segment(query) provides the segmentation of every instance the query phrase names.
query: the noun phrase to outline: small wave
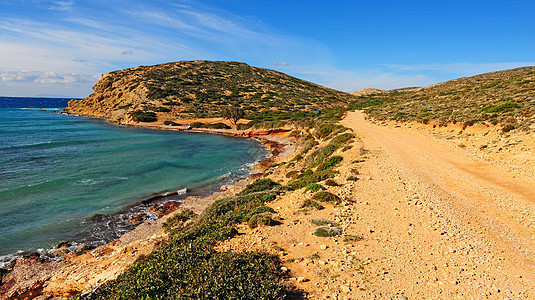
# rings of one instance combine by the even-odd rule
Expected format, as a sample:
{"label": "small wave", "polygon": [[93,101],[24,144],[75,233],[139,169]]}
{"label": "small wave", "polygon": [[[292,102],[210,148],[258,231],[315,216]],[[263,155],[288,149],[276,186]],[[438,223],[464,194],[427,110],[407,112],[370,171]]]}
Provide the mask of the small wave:
{"label": "small wave", "polygon": [[180,189],[175,192],[179,195],[181,195],[185,194],[189,191],[188,190],[187,188],[182,188],[184,189]]}
{"label": "small wave", "polygon": [[232,173],[229,171],[219,176],[218,177],[216,181],[219,181],[226,180],[232,177]]}
{"label": "small wave", "polygon": [[90,179],[82,179],[72,184],[75,185],[90,186],[99,184],[103,182],[103,181],[96,180]]}

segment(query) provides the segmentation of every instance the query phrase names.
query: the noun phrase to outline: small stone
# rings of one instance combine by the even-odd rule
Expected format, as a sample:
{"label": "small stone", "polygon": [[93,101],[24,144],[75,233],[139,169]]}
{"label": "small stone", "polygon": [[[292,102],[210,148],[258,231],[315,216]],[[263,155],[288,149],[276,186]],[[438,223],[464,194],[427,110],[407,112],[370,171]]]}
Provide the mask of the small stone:
{"label": "small stone", "polygon": [[346,293],[350,293],[351,291],[350,287],[345,285],[342,285],[341,288],[342,292]]}
{"label": "small stone", "polygon": [[287,272],[288,270],[288,268],[283,266],[282,268],[281,266],[281,271],[283,272]]}
{"label": "small stone", "polygon": [[303,283],[301,282],[306,282],[309,280],[304,277],[298,277],[297,280],[297,282]]}
{"label": "small stone", "polygon": [[402,300],[407,300],[409,299],[405,296],[403,295],[399,295],[398,294],[397,299]]}
{"label": "small stone", "polygon": [[141,222],[145,220],[148,216],[146,213],[140,213],[142,214],[138,214],[133,217],[133,219],[129,222],[132,224],[140,223]]}
{"label": "small stone", "polygon": [[70,245],[70,243],[66,241],[63,241],[59,243],[54,246],[53,249],[58,249],[66,247],[69,247]]}
{"label": "small stone", "polygon": [[321,245],[320,246],[321,251],[322,250],[326,250],[328,247],[328,246],[323,244]]}

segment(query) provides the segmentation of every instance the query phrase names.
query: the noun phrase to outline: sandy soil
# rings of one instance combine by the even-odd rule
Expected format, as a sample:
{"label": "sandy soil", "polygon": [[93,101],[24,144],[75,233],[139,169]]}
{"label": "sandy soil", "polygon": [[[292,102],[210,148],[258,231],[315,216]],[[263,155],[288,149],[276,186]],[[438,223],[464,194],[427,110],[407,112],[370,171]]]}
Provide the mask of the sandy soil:
{"label": "sandy soil", "polygon": [[[276,211],[275,217],[280,220],[281,225],[252,229],[242,226],[240,236],[220,245],[221,250],[232,249],[242,251],[254,248],[270,251],[281,256],[289,273],[289,283],[305,291],[310,299],[485,299],[533,299],[535,295],[535,251],[535,179],[530,174],[533,158],[529,142],[521,147],[496,152],[473,148],[482,143],[492,143],[492,135],[472,145],[459,146],[461,140],[464,144],[468,140],[456,131],[455,139],[439,136],[429,128],[409,126],[380,126],[366,121],[363,113],[355,112],[347,115],[342,124],[352,129],[358,137],[349,151],[336,153],[344,157],[343,164],[337,169],[341,172],[335,179],[341,186],[327,188],[345,200],[342,205],[334,206],[327,204],[324,210],[304,210],[299,207],[311,194],[300,190],[287,193],[270,204]],[[338,237],[318,237],[311,234],[315,227],[309,220],[321,217],[338,222],[344,233]],[[284,175],[293,169],[281,165],[270,175],[274,180],[287,181]],[[523,164],[514,168],[506,158],[518,156]],[[362,237],[361,241],[343,242],[344,234]],[[358,181],[347,181],[352,169],[360,173]]]}

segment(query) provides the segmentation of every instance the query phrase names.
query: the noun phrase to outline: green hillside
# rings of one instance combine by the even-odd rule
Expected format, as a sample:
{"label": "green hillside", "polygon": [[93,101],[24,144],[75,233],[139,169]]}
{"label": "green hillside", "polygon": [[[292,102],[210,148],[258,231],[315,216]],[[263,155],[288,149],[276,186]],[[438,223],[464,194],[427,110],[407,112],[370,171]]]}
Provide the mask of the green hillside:
{"label": "green hillside", "polygon": [[350,107],[354,109],[363,109],[370,115],[381,120],[433,122],[443,125],[450,122],[455,123],[462,123],[468,126],[478,123],[492,124],[502,126],[505,132],[517,128],[527,130],[535,123],[535,67],[525,67],[509,70],[489,73],[450,81],[422,88],[404,89],[380,92],[365,96],[360,96],[357,101],[351,103]]}
{"label": "green hillside", "polygon": [[97,116],[122,118],[122,115],[144,112],[153,112],[160,121],[177,119],[220,117],[222,108],[230,106],[240,108],[244,111],[246,118],[256,122],[293,121],[302,119],[318,110],[324,113],[335,113],[355,98],[351,95],[330,89],[271,70],[253,67],[244,63],[216,61],[184,61],[152,66],[143,66],[107,73],[94,87],[95,93],[84,99],[70,103],[67,111],[75,113],[89,107],[103,112]]}

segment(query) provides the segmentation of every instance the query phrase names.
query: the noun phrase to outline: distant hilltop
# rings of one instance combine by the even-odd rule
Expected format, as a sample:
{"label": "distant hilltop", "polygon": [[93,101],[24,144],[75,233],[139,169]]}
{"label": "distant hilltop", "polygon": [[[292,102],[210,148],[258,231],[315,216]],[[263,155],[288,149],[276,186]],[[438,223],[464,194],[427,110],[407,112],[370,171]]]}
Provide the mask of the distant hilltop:
{"label": "distant hilltop", "polygon": [[313,112],[344,107],[355,98],[349,94],[327,88],[271,70],[253,67],[244,63],[220,61],[183,61],[151,66],[142,66],[103,74],[101,80],[93,86],[94,93],[84,99],[71,101],[65,111],[69,113],[106,118],[113,122],[128,124],[133,122],[133,116],[142,114],[154,116],[159,121],[199,118],[212,118],[221,116],[221,110],[226,107],[235,107],[243,110],[245,118],[255,122],[299,120]]}
{"label": "distant hilltop", "polygon": [[365,96],[373,94],[378,94],[384,92],[384,90],[382,90],[374,88],[365,88],[358,90],[352,93],[352,95],[357,96]]}

